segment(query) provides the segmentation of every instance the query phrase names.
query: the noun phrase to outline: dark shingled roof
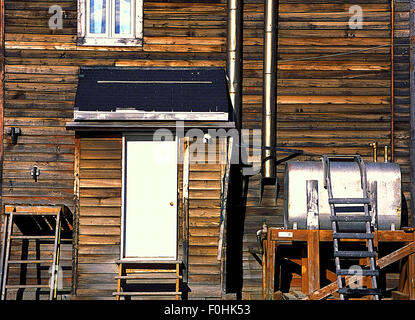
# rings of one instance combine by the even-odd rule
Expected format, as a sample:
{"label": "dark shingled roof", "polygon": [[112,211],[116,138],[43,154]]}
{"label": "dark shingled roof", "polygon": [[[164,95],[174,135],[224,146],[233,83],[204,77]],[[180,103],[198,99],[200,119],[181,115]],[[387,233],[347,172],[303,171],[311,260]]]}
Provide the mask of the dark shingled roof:
{"label": "dark shingled roof", "polygon": [[222,68],[147,68],[125,67],[82,67],[80,71],[75,106],[80,111],[113,111],[124,108],[145,111],[172,112],[229,112],[229,100],[225,73]]}

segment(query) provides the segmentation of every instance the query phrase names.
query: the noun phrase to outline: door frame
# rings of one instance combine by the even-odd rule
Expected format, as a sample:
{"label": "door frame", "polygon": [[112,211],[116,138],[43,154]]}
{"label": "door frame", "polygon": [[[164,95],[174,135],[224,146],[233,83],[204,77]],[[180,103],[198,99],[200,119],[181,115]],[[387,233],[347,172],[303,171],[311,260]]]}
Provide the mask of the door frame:
{"label": "door frame", "polygon": [[[125,245],[125,226],[126,202],[126,184],[125,186],[126,181],[125,177],[126,173],[126,166],[127,138],[134,137],[153,136],[156,129],[153,131],[145,131],[126,133],[124,132],[122,136],[122,181],[121,204],[121,226],[120,249],[120,260],[125,261],[147,261],[141,259],[132,257],[128,258],[124,257]],[[176,210],[176,260],[178,259],[179,239],[179,197],[179,176],[178,167],[176,164],[177,176],[176,201]],[[177,153],[181,152],[180,151],[180,139],[174,132],[173,135],[177,145]],[[172,259],[159,259],[158,260],[169,261]],[[152,260],[148,260],[150,264]],[[178,157],[178,154],[175,155]]]}

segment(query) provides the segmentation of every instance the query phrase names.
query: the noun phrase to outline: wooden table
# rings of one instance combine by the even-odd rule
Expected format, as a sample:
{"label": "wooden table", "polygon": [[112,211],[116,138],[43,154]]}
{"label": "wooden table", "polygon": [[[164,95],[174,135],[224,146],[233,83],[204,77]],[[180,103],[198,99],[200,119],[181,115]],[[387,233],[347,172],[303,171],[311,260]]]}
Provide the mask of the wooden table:
{"label": "wooden table", "polygon": [[[287,245],[287,241],[292,242],[305,242],[307,250],[307,256],[302,263],[302,292],[308,295],[308,299],[317,300],[323,298],[338,290],[336,280],[324,288],[320,288],[320,242],[333,242],[332,230],[294,230],[271,227],[267,230],[266,237],[263,242],[264,253],[263,258],[263,293],[264,299],[273,299],[274,290],[275,268],[276,256],[279,244]],[[374,243],[376,247],[379,242],[392,243],[402,243],[404,246],[382,258],[377,258],[377,267],[381,269],[409,255],[407,272],[409,284],[409,298],[415,301],[415,234],[411,228],[406,231],[402,230],[390,231],[374,231]],[[350,239],[342,241],[357,241],[362,242],[363,240]],[[353,281],[352,277],[348,276],[345,281]]]}

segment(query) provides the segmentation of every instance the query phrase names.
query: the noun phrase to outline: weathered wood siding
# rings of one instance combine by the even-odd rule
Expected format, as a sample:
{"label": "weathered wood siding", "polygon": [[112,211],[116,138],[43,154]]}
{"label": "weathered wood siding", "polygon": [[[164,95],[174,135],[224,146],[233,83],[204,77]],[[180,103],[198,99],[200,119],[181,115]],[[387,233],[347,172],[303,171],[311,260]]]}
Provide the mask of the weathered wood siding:
{"label": "weathered wood siding", "polygon": [[409,107],[410,101],[409,85],[410,80],[409,65],[409,0],[395,0],[394,29],[394,82],[395,104],[394,108],[395,124],[394,138],[395,144],[395,162],[399,163],[402,173],[402,188],[407,205],[409,211],[411,206],[410,189],[410,160],[409,155],[410,133]]}
{"label": "weathered wood siding", "polygon": [[[379,159],[383,161],[383,147],[391,144],[390,59],[390,1],[385,0],[365,1],[314,1],[279,0],[278,22],[277,143],[279,147],[302,149],[307,155],[295,159],[309,159],[318,160],[318,156],[324,154],[362,154],[367,161],[372,159],[371,143],[377,141]],[[243,243],[243,298],[261,298],[261,270],[259,264],[248,250],[256,247],[255,231],[261,228],[263,219],[270,225],[283,225],[283,164],[278,165],[279,194],[278,205],[274,207],[272,187],[265,187],[263,202],[259,204],[259,175],[250,177],[246,203]],[[244,8],[244,23],[243,118],[243,128],[261,128],[263,38],[263,1],[246,0]],[[359,5],[363,11],[363,29],[353,29],[349,28],[349,8],[353,5]],[[404,145],[399,141],[396,152],[398,162],[407,164],[407,158],[402,157]],[[408,89],[396,89],[398,93],[407,95]],[[401,119],[400,126],[407,126],[407,119]],[[279,154],[279,160],[288,154]],[[401,127],[395,134],[403,132]],[[409,182],[404,175],[404,182]],[[402,97],[396,99],[403,102]]]}
{"label": "weathered wood siding", "polygon": [[[74,211],[74,132],[65,130],[65,123],[73,118],[73,105],[80,66],[226,66],[226,1],[144,1],[144,45],[140,47],[84,47],[76,45],[77,11],[77,0],[49,1],[17,1],[5,0],[5,32],[6,58],[5,127],[17,126],[23,130],[16,146],[12,145],[8,136],[4,138],[3,192],[4,202],[13,203],[64,203]],[[119,188],[105,184],[113,178],[104,175],[95,179],[85,176],[89,170],[81,167],[81,209],[79,219],[79,260],[77,278],[77,294],[87,296],[105,296],[114,288],[115,282],[113,278],[114,265],[107,262],[119,254]],[[190,203],[196,220],[190,228],[191,235],[190,262],[194,267],[189,280],[195,283],[217,284],[220,278],[218,265],[215,261],[214,243],[218,233],[211,228],[215,224],[210,219],[218,216],[220,203],[212,198],[217,192],[208,185],[216,185],[219,178],[212,178],[218,171],[200,168],[194,170],[195,178],[191,182]],[[81,147],[86,149],[81,160],[83,166],[98,160],[103,162],[102,170],[95,173],[114,175],[117,168],[105,168],[106,164],[114,166],[119,159],[106,159],[115,155],[115,149],[100,154],[99,146],[88,146],[86,139]],[[48,11],[51,5],[60,5],[64,11],[63,28],[52,30],[47,26],[51,15]],[[35,163],[41,172],[37,183],[30,176],[30,170]],[[202,192],[200,188],[205,182],[207,190]]]}
{"label": "weathered wood siding", "polygon": [[[189,298],[202,299],[208,298],[213,299],[221,299],[222,295],[221,288],[221,261],[217,260],[218,254],[220,218],[221,210],[221,198],[224,161],[219,161],[219,155],[224,153],[223,142],[216,143],[216,148],[211,149],[210,145],[199,144],[199,150],[206,150],[206,155],[202,161],[191,160],[189,171],[189,279],[189,288],[193,291],[189,294]],[[216,163],[207,163],[209,159],[216,159]]]}
{"label": "weathered wood siding", "polygon": [[118,271],[115,262],[120,257],[121,215],[122,161],[122,139],[120,134],[112,137],[105,136],[101,137],[84,137],[80,139],[79,156],[79,209],[77,249],[77,271],[76,296],[92,296],[97,298],[112,297],[112,292],[116,291],[116,282],[114,278]]}
{"label": "weathered wood siding", "polygon": [[[122,172],[122,135],[109,136],[104,134],[91,136],[85,135],[79,137],[79,215],[78,226],[79,234],[77,244],[77,273],[76,296],[82,298],[89,298],[113,299],[112,292],[116,291],[116,282],[114,278],[118,271],[115,261],[120,258],[121,212]],[[221,298],[220,286],[221,284],[220,263],[217,259],[219,236],[221,185],[221,180],[223,168],[222,164],[200,164],[193,161],[190,166],[189,181],[189,281],[188,285],[191,290],[189,298]],[[178,168],[179,193],[178,228],[179,259],[182,259],[182,248],[181,248],[183,217],[182,205],[183,165],[179,163]],[[215,151],[219,153],[219,144]]]}
{"label": "weathered wood siding", "polygon": [[[23,202],[64,203],[73,209],[74,132],[65,130],[65,123],[72,118],[79,66],[226,66],[226,1],[144,1],[144,46],[133,48],[82,47],[76,45],[76,0],[5,1],[6,42],[5,105],[5,128],[15,126],[23,129],[17,145],[12,145],[8,136],[4,136],[3,195],[6,202]],[[278,95],[277,140],[278,146],[302,149],[311,154],[297,159],[316,159],[315,155],[326,153],[360,153],[370,160],[371,154],[370,142],[379,142],[379,157],[383,156],[383,145],[390,145],[390,47],[390,2],[386,0],[331,1],[325,0],[281,0],[279,6],[279,59],[293,61],[280,61],[278,69]],[[237,227],[244,228],[241,238],[243,257],[240,270],[233,270],[235,274],[242,273],[243,298],[260,298],[261,276],[260,266],[248,249],[257,247],[255,233],[261,226],[264,219],[271,225],[282,225],[283,165],[278,165],[280,188],[278,207],[273,206],[273,193],[271,188],[265,189],[263,202],[259,204],[259,174],[248,179],[248,193],[238,211],[243,220]],[[395,0],[395,135],[395,159],[402,167],[405,196],[409,202],[409,120],[409,6],[407,0]],[[209,175],[191,182],[191,198],[192,214],[201,227],[195,231],[191,228],[192,244],[190,262],[195,266],[201,264],[198,272],[190,273],[191,281],[204,281],[217,284],[218,267],[214,261],[216,236],[214,226],[220,213],[217,200],[209,198],[218,191],[208,191],[206,184],[217,186],[217,179],[208,176],[220,172],[213,169]],[[263,0],[245,0],[244,13],[243,128],[261,128],[263,33]],[[113,289],[113,268],[104,266],[103,287],[96,288],[88,287],[88,254],[99,255],[102,245],[84,244],[84,252],[79,248],[79,266],[82,271],[78,279],[80,294],[103,295],[102,289],[107,293]],[[64,11],[63,29],[49,30],[49,6],[59,4]],[[348,28],[349,6],[358,4],[363,8],[363,30]],[[88,210],[95,210],[102,215],[97,221],[116,223],[116,217],[104,217],[108,205],[114,214],[118,204],[105,204],[102,211],[92,205]],[[94,234],[82,234],[81,229],[93,230],[86,217],[82,221],[79,237],[84,241],[98,240]],[[34,182],[29,173],[35,163],[41,170],[38,182]],[[115,241],[117,235],[102,236],[103,241]],[[347,52],[385,45],[379,48],[348,54]],[[114,250],[103,259],[113,259],[119,252]],[[82,192],[86,194],[94,189],[85,187]],[[90,280],[101,273],[91,272]],[[210,225],[209,229],[203,230],[204,222]],[[101,185],[95,192],[105,192]],[[208,244],[196,243],[205,238]],[[118,227],[114,225],[107,228],[113,231]],[[92,201],[93,197],[84,197]]]}

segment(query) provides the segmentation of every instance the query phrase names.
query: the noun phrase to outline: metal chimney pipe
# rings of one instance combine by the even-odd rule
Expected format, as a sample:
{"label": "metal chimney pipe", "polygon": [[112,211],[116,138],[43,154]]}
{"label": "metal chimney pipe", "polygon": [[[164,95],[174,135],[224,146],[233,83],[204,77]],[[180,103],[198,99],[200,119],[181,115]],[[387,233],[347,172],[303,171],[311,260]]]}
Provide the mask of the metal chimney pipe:
{"label": "metal chimney pipe", "polygon": [[241,88],[242,84],[241,77],[241,68],[242,62],[241,58],[242,20],[242,0],[228,0],[227,15],[228,19],[227,38],[227,71],[229,94],[233,109],[233,117],[237,127],[239,130],[241,127]]}
{"label": "metal chimney pipe", "polygon": [[263,178],[275,178],[276,174],[276,165],[275,151],[270,148],[275,148],[276,142],[276,134],[275,130],[276,116],[275,108],[276,104],[276,90],[277,44],[276,23],[277,19],[276,0],[265,0],[264,13],[264,50],[263,73],[263,103],[262,126],[262,143],[263,147],[262,154],[262,174]]}

